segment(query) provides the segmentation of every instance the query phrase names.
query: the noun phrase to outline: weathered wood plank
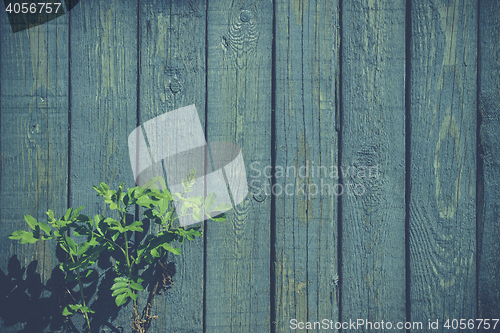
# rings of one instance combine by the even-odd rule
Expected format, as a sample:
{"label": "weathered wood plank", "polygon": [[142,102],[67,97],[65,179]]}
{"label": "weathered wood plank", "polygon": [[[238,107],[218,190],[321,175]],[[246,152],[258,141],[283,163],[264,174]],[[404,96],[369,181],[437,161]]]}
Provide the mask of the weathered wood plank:
{"label": "weathered wood plank", "polygon": [[[28,228],[22,215],[29,214],[42,221],[47,219],[45,212],[50,208],[60,215],[65,211],[67,195],[68,123],[68,26],[67,15],[46,24],[17,33],[12,33],[6,16],[3,12],[0,16],[0,88],[0,199],[0,232],[1,304],[2,332],[17,332],[23,329],[27,332],[41,332],[53,318],[52,323],[57,326],[57,319],[62,325],[58,300],[45,290],[44,286],[52,276],[57,261],[54,252],[54,244],[49,242],[39,242],[33,245],[22,245],[17,241],[8,241],[7,236],[16,230]],[[53,296],[58,292],[53,288]]]}
{"label": "weathered wood plank", "polygon": [[[499,41],[500,31],[500,1],[481,1],[479,8],[479,66],[480,72],[478,85],[479,93],[479,111],[482,118],[480,131],[482,152],[482,164],[477,172],[483,176],[480,182],[481,189],[478,194],[478,222],[479,226],[478,243],[478,308],[477,318],[498,318],[500,311],[500,257],[500,194],[498,190],[500,185],[500,45]],[[497,325],[497,330],[500,330],[500,325]]]}
{"label": "weathered wood plank", "polygon": [[[274,265],[275,279],[276,332],[288,332],[293,325],[289,324],[291,319],[315,322],[324,319],[338,320],[337,259],[338,233],[337,218],[338,198],[335,194],[338,179],[331,173],[338,164],[338,134],[335,123],[338,112],[339,45],[339,9],[337,0],[321,0],[305,2],[279,0],[276,4],[275,13],[276,49],[275,64],[276,80],[275,95],[276,153],[275,186],[262,188],[268,193],[268,201],[274,195],[276,204],[275,261]],[[257,172],[265,172],[268,176],[272,173],[261,166],[250,172],[257,176]],[[261,180],[252,185],[260,185]]]}
{"label": "weathered wood plank", "polygon": [[[70,13],[71,34],[70,38],[71,56],[71,106],[70,175],[70,207],[85,206],[84,214],[91,216],[98,214],[106,214],[104,202],[101,197],[97,197],[91,186],[104,182],[112,188],[117,188],[122,181],[127,188],[135,185],[129,158],[127,138],[130,133],[137,125],[137,1],[106,1],[94,0],[80,2]],[[93,299],[86,299],[97,313],[91,317],[93,326],[122,326],[126,332],[131,330],[132,305],[130,304],[119,313],[108,288],[112,283],[111,276],[102,285]]]}
{"label": "weathered wood plank", "polygon": [[[344,1],[342,9],[342,92],[341,157],[340,162],[344,192],[341,197],[342,213],[341,221],[342,233],[342,263],[340,280],[341,290],[341,320],[360,319],[371,321],[402,321],[405,317],[405,204],[405,104],[404,89],[405,67],[405,0],[367,2],[361,1]],[[362,326],[361,331],[370,332],[376,330]]]}
{"label": "weathered wood plank", "polygon": [[[139,97],[140,102],[139,115],[140,124],[172,110],[195,104],[197,109],[199,118],[203,127],[205,120],[205,98],[206,94],[205,71],[206,5],[205,1],[169,1],[151,0],[140,2],[140,51],[141,55]],[[203,332],[203,294],[204,246],[203,237],[181,245],[181,256],[170,255],[169,259],[175,266],[174,285],[161,296],[156,296],[153,311],[158,318],[150,329],[160,332]],[[184,144],[180,138],[180,142],[169,142],[180,150]],[[179,124],[178,132],[185,132],[189,129],[179,127],[186,125]],[[201,176],[202,170],[197,170],[197,175]]]}
{"label": "weathered wood plank", "polygon": [[[245,161],[247,176],[252,162],[259,162],[261,166],[271,166],[271,59],[273,11],[272,1],[239,2],[241,1],[208,1],[207,60],[207,138],[209,142],[224,141],[238,144],[241,148]],[[268,332],[270,327],[270,198],[263,200],[250,194],[243,202],[228,214],[228,220],[220,224],[208,223],[206,229],[206,299],[205,318],[206,332]]]}
{"label": "weathered wood plank", "polygon": [[445,331],[442,325],[446,319],[475,318],[476,296],[476,173],[476,97],[477,7],[475,1],[436,1],[431,5],[426,1],[413,1],[411,7],[411,26],[410,119],[411,145],[410,169],[411,185],[409,214],[410,266],[410,287],[411,321],[424,321],[439,319],[440,325],[439,330]]}

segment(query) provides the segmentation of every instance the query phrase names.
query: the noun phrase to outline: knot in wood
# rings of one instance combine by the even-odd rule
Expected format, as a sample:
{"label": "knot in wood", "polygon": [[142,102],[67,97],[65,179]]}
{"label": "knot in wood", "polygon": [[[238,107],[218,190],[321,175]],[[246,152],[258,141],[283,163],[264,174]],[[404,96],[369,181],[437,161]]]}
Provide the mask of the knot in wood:
{"label": "knot in wood", "polygon": [[181,83],[177,80],[173,80],[170,84],[170,89],[174,94],[178,93],[181,89],[182,87]]}
{"label": "knot in wood", "polygon": [[251,14],[248,10],[243,10],[240,15],[240,19],[242,22],[246,22],[250,21],[252,15]]}

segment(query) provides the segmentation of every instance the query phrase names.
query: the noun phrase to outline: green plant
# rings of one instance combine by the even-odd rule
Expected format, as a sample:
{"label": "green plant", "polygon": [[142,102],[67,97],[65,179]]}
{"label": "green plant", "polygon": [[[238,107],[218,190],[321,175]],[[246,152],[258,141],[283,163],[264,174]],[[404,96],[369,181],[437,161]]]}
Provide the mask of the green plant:
{"label": "green plant", "polygon": [[[154,297],[161,285],[165,288],[165,279],[170,279],[165,264],[167,253],[180,254],[180,248],[174,246],[202,235],[201,226],[182,227],[175,223],[178,218],[189,215],[198,220],[207,219],[222,221],[226,219],[225,215],[211,216],[216,212],[225,211],[231,207],[226,203],[212,209],[216,200],[215,192],[205,197],[184,197],[184,193],[191,192],[195,177],[194,169],[183,182],[184,192],[172,195],[169,191],[156,188],[154,184],[159,183],[161,188],[167,189],[162,177],[153,178],[143,187],[136,187],[125,190],[123,182],[116,190],[112,190],[104,183],[94,187],[98,195],[103,197],[113,215],[108,217],[97,215],[93,218],[80,214],[84,206],[75,209],[69,208],[61,218],[56,219],[52,210],[47,211],[48,222],[39,222],[30,215],[25,215],[25,220],[32,230],[28,231],[22,230],[16,231],[8,237],[24,244],[45,240],[55,239],[59,247],[65,252],[66,258],[58,265],[65,274],[65,280],[68,284],[77,282],[77,286],[68,289],[73,301],[62,309],[62,314],[68,317],[80,312],[85,318],[87,332],[91,331],[91,318],[89,314],[94,313],[84,296],[84,281],[98,281],[99,277],[95,268],[101,253],[106,252],[112,259],[116,276],[110,291],[117,306],[122,306],[132,299],[133,303],[132,332],[147,332],[152,319],[151,310]],[[164,282],[156,281],[152,286],[147,303],[140,317],[138,310],[138,292],[144,292],[145,268],[156,264],[158,270],[164,272],[159,276]],[[138,206],[143,207],[144,222],[132,219],[130,211]],[[144,225],[147,220],[159,226],[159,231],[145,235]],[[80,300],[73,296],[71,289],[76,289]],[[176,203],[181,205],[181,212],[174,211]]]}

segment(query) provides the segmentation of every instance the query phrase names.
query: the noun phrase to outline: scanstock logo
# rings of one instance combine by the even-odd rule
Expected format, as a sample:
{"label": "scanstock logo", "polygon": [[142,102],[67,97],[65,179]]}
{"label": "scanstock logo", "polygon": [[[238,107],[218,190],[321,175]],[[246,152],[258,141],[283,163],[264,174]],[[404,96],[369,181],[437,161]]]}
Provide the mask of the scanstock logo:
{"label": "scanstock logo", "polygon": [[27,0],[3,0],[13,34],[14,33],[29,29],[48,22],[65,14],[74,8],[80,0],[53,0],[44,2],[44,0],[31,1]]}
{"label": "scanstock logo", "polygon": [[[166,178],[166,183],[171,193],[183,193],[182,181],[192,170],[196,170],[196,178],[192,192],[186,193],[190,196],[200,196],[204,198],[213,191],[216,195],[215,207],[221,204],[230,204],[234,207],[243,201],[248,193],[247,177],[242,153],[239,147],[235,144],[223,142],[216,142],[207,144],[195,105],[190,105],[161,115],[146,122],[132,131],[128,138],[129,154],[135,181],[138,186],[143,186],[154,177]],[[182,226],[193,224],[202,220],[195,220],[192,216],[182,216],[179,220]],[[160,188],[161,184],[157,182],[156,186]],[[180,210],[180,205],[175,208]]]}

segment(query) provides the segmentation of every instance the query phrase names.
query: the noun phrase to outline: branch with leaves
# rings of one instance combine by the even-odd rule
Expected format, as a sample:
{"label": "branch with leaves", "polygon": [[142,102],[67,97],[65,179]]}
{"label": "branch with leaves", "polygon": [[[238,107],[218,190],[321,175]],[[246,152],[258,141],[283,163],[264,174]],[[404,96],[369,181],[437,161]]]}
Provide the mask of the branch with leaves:
{"label": "branch with leaves", "polygon": [[[181,250],[173,244],[183,244],[185,240],[192,240],[202,235],[201,226],[185,227],[179,226],[175,221],[184,216],[191,216],[197,220],[208,219],[221,222],[226,219],[224,214],[213,216],[216,212],[225,211],[231,207],[228,203],[213,207],[216,200],[215,192],[205,197],[185,197],[185,193],[191,192],[195,177],[194,169],[183,182],[184,192],[171,194],[166,188],[164,181],[161,177],[152,178],[144,187],[136,187],[125,190],[123,182],[116,190],[112,190],[104,183],[94,187],[98,195],[103,197],[113,216],[96,215],[92,218],[80,213],[85,207],[75,209],[69,208],[61,218],[55,219],[53,211],[48,210],[48,222],[39,222],[29,214],[24,217],[31,230],[21,230],[13,232],[9,239],[18,240],[23,244],[54,239],[58,245],[66,254],[66,259],[58,265],[65,274],[66,283],[78,282],[79,300],[73,296],[74,302],[64,307],[62,314],[68,317],[80,312],[84,317],[86,324],[85,330],[91,333],[91,318],[90,314],[94,313],[85,299],[83,281],[98,281],[99,277],[95,268],[101,253],[105,252],[113,259],[116,276],[110,290],[117,306],[122,306],[132,299],[133,303],[133,315],[132,332],[146,333],[152,318],[140,319],[138,313],[138,294],[145,291],[143,284],[145,277],[139,273],[148,265],[165,265],[165,259],[168,253],[179,255]],[[135,233],[145,233],[143,221],[129,221],[130,211],[138,206],[143,207],[143,216],[159,226],[159,232],[150,233],[137,244],[134,240],[139,239]],[[148,298],[149,314],[156,289]],[[180,212],[176,212],[175,206],[181,206]],[[160,188],[154,184],[160,184]]]}

